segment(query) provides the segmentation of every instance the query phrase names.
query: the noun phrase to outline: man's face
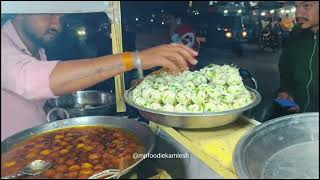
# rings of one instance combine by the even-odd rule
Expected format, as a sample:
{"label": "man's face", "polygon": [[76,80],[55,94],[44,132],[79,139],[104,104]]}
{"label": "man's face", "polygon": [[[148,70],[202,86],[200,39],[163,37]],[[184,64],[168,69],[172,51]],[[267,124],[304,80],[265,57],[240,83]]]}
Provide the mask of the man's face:
{"label": "man's face", "polygon": [[302,29],[306,29],[313,28],[317,26],[319,26],[319,1],[296,1],[296,17],[297,23],[299,23],[300,24]]}
{"label": "man's face", "polygon": [[61,31],[62,30],[61,19],[63,15],[59,14],[39,14],[35,15],[24,15],[20,18],[22,18],[22,27],[25,33],[34,41],[42,46],[47,46],[51,44],[57,37]]}

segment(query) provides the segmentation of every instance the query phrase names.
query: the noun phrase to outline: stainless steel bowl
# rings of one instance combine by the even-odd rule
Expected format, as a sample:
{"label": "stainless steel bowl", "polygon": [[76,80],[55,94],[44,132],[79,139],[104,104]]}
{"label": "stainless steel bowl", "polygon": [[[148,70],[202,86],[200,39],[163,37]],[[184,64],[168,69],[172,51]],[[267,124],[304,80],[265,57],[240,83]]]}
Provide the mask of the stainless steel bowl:
{"label": "stainless steel bowl", "polygon": [[256,127],[241,138],[234,151],[233,162],[235,169],[239,177],[246,179],[250,178],[255,179],[266,178],[270,179],[277,178],[281,179],[284,178],[296,179],[305,178],[319,178],[319,112],[315,113],[304,113],[291,115],[278,118],[268,121]]}
{"label": "stainless steel bowl", "polygon": [[90,90],[91,91],[78,91],[74,93],[67,95],[51,99],[48,100],[48,104],[50,109],[47,114],[47,118],[50,123],[50,114],[58,111],[62,111],[67,114],[67,118],[69,117],[96,116],[111,115],[115,110],[115,103],[111,94],[106,92]]}
{"label": "stainless steel bowl", "polygon": [[252,108],[259,104],[261,100],[260,94],[256,91],[248,87],[246,87],[251,94],[253,98],[253,102],[250,104],[242,108],[228,111],[218,112],[194,113],[182,113],[170,112],[158,111],[142,107],[134,103],[132,96],[133,88],[130,89],[125,92],[125,99],[128,104],[134,107],[139,111],[142,116],[148,120],[164,125],[172,127],[183,128],[188,129],[205,128],[209,128],[221,126],[234,122],[243,112]]}
{"label": "stainless steel bowl", "polygon": [[[89,116],[85,117],[80,117],[62,120],[44,124],[36,126],[32,128],[27,129],[11,136],[1,142],[1,153],[2,155],[8,151],[13,147],[18,144],[28,139],[33,137],[50,131],[67,128],[73,127],[86,126],[99,126],[111,128],[119,128],[130,132],[137,136],[138,139],[142,141],[145,150],[144,154],[151,153],[156,143],[156,139],[155,135],[148,125],[137,121],[133,119],[129,119],[111,116]],[[142,156],[142,158],[129,167],[121,171],[116,174],[117,176],[121,176],[125,174],[131,170],[139,164],[146,157]]]}

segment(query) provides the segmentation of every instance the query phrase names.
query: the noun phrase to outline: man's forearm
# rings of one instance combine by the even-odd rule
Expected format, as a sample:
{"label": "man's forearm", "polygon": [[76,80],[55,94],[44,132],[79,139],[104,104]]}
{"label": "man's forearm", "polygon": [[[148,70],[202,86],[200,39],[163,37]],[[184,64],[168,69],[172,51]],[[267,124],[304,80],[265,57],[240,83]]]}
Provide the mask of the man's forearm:
{"label": "man's forearm", "polygon": [[56,65],[51,75],[50,80],[50,86],[52,90],[55,95],[59,96],[71,93],[75,91],[84,89],[94,85],[102,81],[112,77],[118,74],[126,71],[125,67],[124,67],[122,59],[122,54],[114,56],[105,56],[97,58],[89,59],[77,60],[62,62]]}

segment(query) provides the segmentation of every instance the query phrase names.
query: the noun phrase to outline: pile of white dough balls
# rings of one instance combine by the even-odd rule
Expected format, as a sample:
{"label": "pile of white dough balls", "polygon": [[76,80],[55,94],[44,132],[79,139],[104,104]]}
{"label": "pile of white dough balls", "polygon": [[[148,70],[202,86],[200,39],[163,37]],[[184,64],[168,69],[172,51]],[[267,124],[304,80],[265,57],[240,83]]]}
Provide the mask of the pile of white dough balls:
{"label": "pile of white dough balls", "polygon": [[242,81],[238,68],[228,65],[218,65],[212,64],[197,71],[192,72],[186,71],[178,75],[174,75],[164,71],[147,76],[132,92],[133,100],[137,105],[154,110],[170,112],[191,113],[214,112],[218,112],[236,109],[246,106],[252,102],[253,98],[249,91],[247,90]]}

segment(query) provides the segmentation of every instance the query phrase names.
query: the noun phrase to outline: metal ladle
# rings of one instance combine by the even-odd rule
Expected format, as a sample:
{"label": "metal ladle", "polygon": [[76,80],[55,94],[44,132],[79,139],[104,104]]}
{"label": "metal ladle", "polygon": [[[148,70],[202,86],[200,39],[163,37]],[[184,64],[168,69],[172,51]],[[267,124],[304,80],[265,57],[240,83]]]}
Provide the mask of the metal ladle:
{"label": "metal ladle", "polygon": [[8,176],[2,177],[0,178],[3,179],[13,179],[19,177],[28,175],[33,176],[35,176],[41,174],[47,169],[48,169],[53,165],[52,163],[41,160],[35,160],[26,166],[23,170],[19,172],[15,175]]}
{"label": "metal ladle", "polygon": [[106,170],[101,172],[93,175],[88,178],[89,179],[99,179],[103,177],[105,178],[103,179],[119,179],[119,177],[120,177],[122,173],[121,170],[117,169],[108,169]]}

